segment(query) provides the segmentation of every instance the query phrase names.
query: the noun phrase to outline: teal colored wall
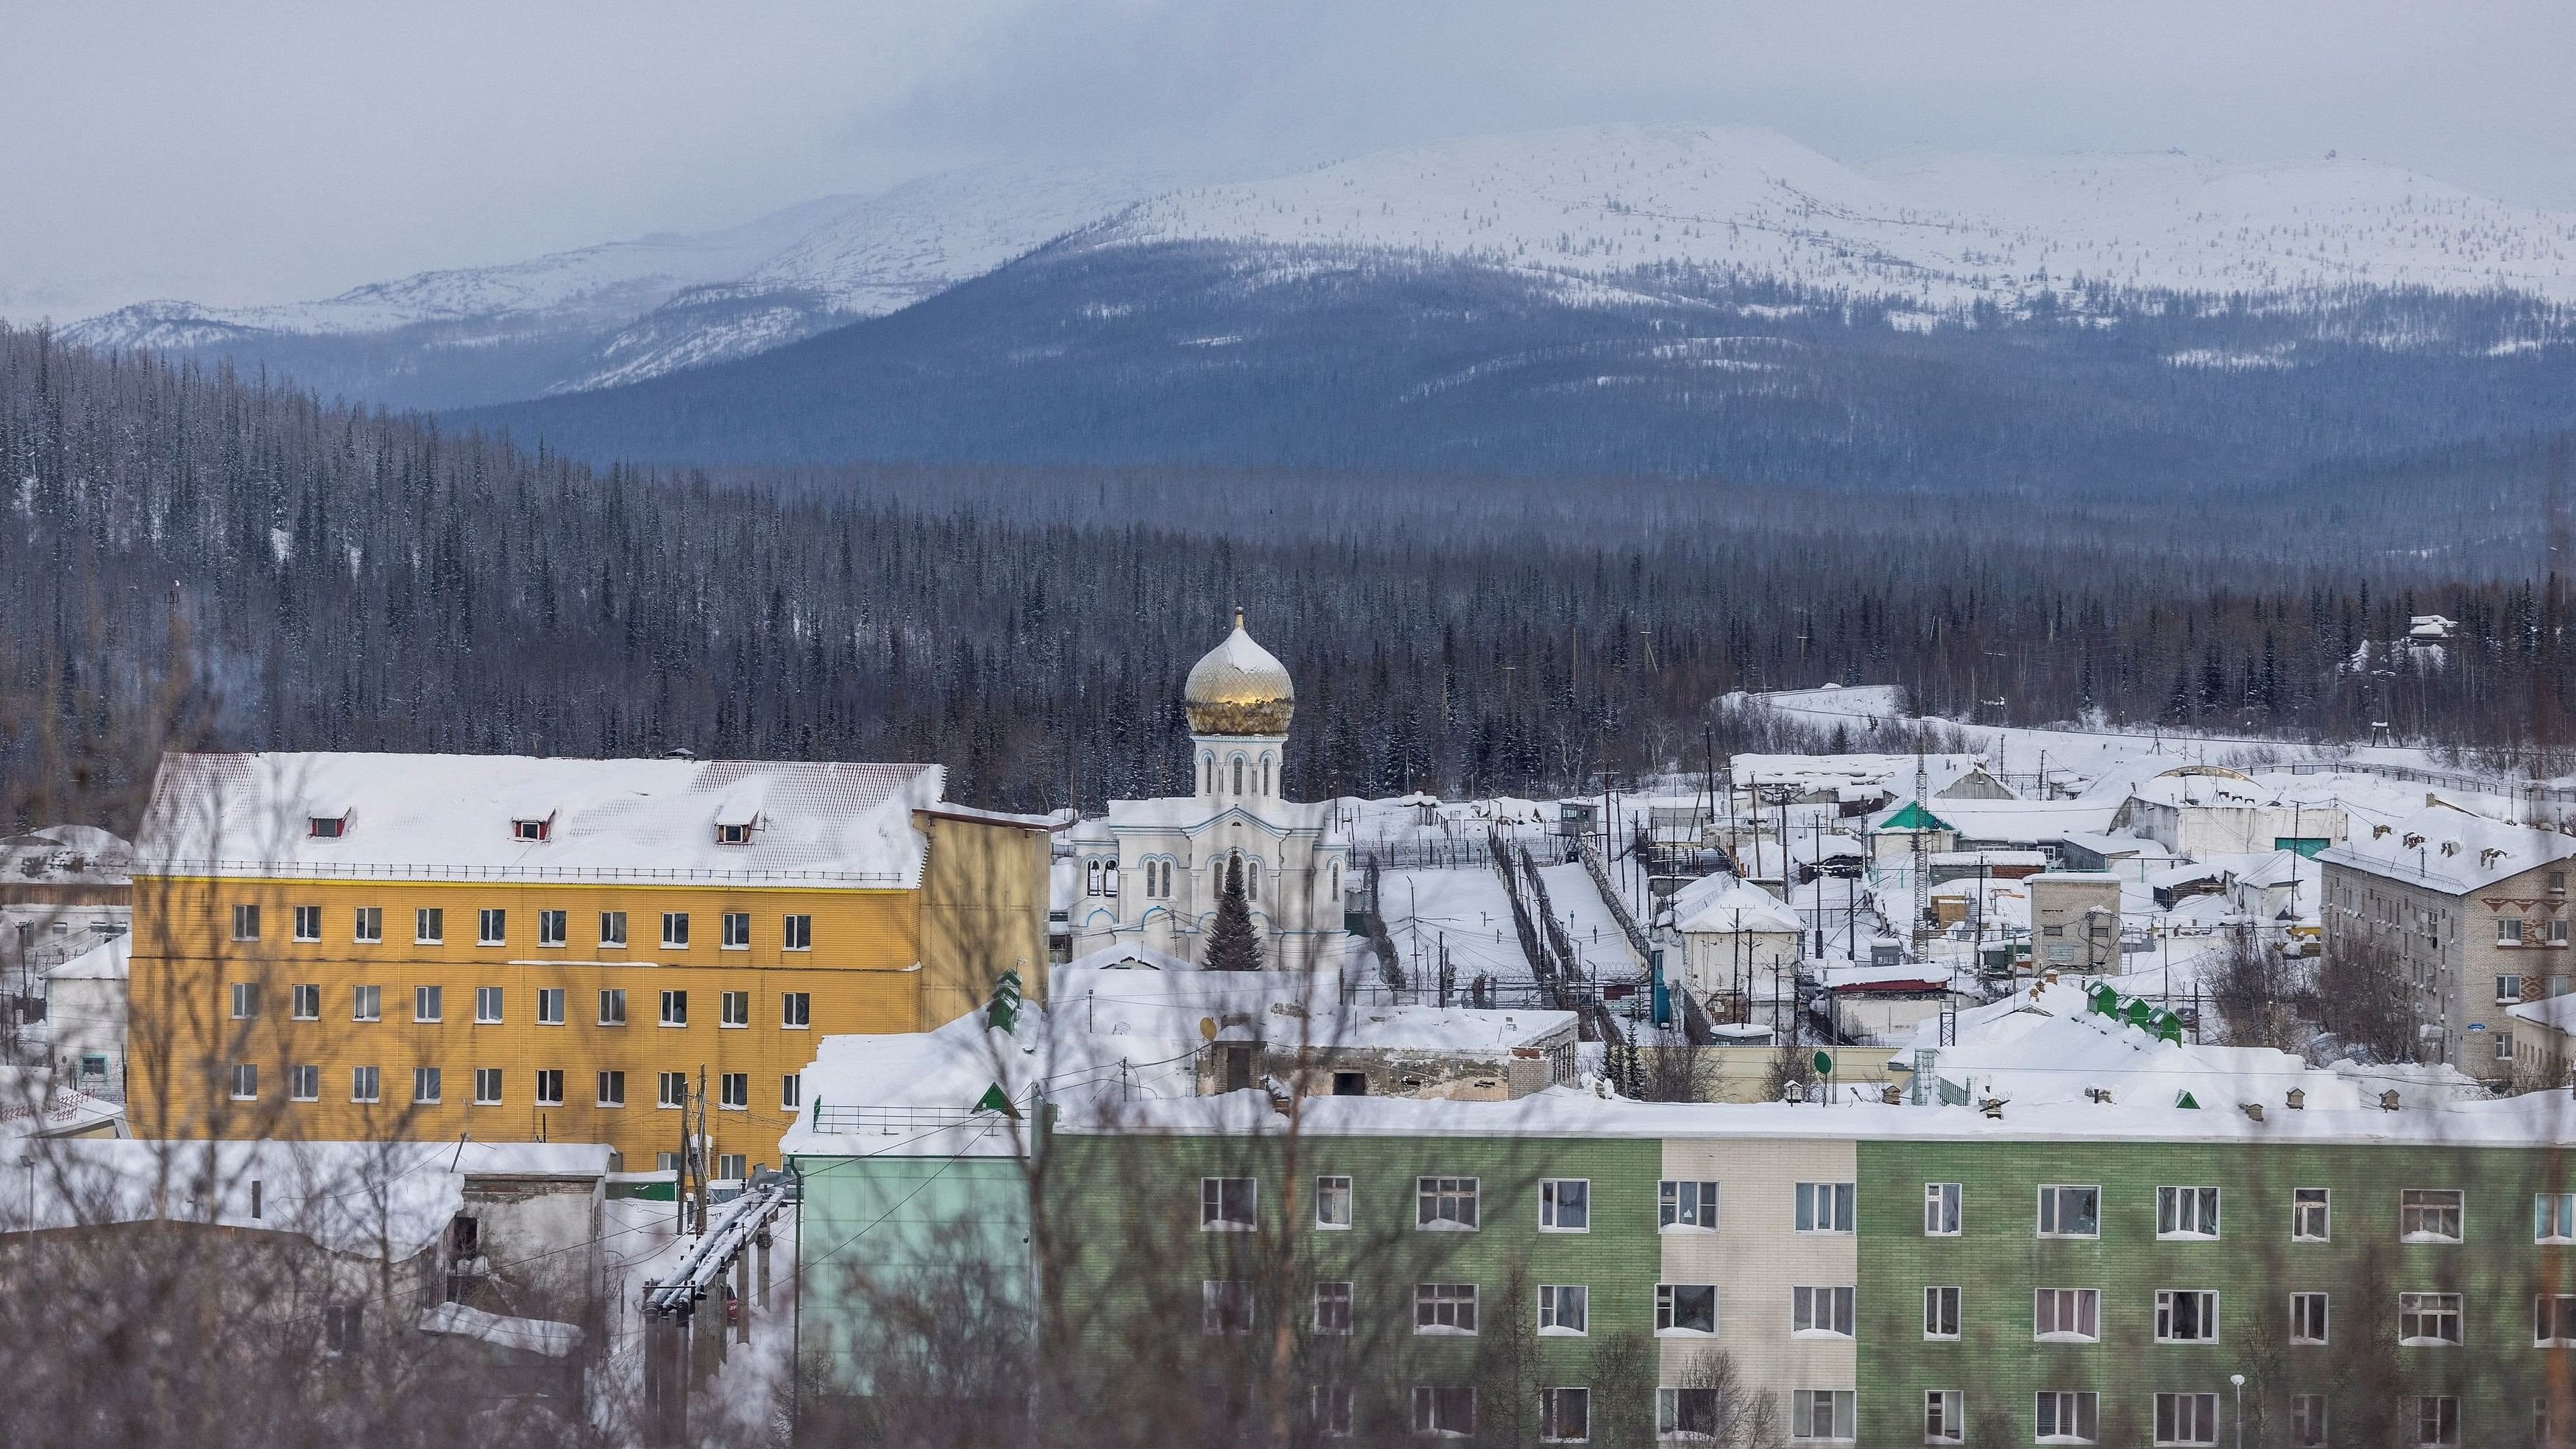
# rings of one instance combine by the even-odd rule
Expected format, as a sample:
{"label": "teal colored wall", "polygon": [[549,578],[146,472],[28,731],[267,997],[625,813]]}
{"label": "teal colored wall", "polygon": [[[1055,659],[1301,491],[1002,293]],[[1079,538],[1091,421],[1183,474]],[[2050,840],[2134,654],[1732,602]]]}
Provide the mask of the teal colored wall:
{"label": "teal colored wall", "polygon": [[884,1319],[871,1308],[884,1295],[923,1293],[952,1298],[974,1293],[1002,1311],[1025,1315],[1035,1301],[1028,1246],[1028,1189],[1021,1160],[1015,1157],[880,1157],[791,1157],[790,1166],[802,1172],[798,1242],[801,1350],[806,1364],[842,1393],[868,1393],[869,1328]]}

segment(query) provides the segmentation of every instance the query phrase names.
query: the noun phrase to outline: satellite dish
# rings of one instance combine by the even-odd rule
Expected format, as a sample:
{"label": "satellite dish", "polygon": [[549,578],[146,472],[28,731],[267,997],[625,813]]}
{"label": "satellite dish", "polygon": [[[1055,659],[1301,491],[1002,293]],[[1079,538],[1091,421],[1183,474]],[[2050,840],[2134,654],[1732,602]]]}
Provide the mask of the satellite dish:
{"label": "satellite dish", "polygon": [[1199,1030],[1203,1040],[1213,1041],[1217,1035],[1218,1027],[1216,1020],[1212,1017],[1203,1017],[1199,1025]]}

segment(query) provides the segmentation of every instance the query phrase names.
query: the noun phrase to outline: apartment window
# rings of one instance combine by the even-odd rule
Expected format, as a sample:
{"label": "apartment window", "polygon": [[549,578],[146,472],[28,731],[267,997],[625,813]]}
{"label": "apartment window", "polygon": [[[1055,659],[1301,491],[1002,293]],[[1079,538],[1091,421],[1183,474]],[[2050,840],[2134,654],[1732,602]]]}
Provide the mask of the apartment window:
{"label": "apartment window", "polygon": [[350,1100],[355,1103],[374,1103],[379,1101],[380,1083],[379,1069],[374,1065],[352,1067],[351,1074]]}
{"label": "apartment window", "polygon": [[443,988],[439,986],[415,986],[414,1021],[424,1023],[435,1023],[443,1020]]}
{"label": "apartment window", "polygon": [[363,1351],[364,1304],[326,1305],[324,1312],[324,1346],[329,1353],[344,1355]]}
{"label": "apartment window", "polygon": [[1478,1227],[1480,1181],[1476,1178],[1442,1177],[1422,1177],[1417,1179],[1417,1229],[1429,1231],[1475,1231]]}
{"label": "apartment window", "polygon": [[260,939],[260,907],[256,904],[235,904],[232,910],[232,940],[239,942],[254,942]]}
{"label": "apartment window", "polygon": [[2425,1449],[2432,1449],[2436,1446],[2455,1446],[2460,1444],[2460,1401],[2454,1396],[2416,1396],[2415,1401],[2415,1443]]}
{"label": "apartment window", "polygon": [[753,826],[749,823],[718,824],[716,828],[717,843],[729,845],[747,845],[751,838]]}
{"label": "apartment window", "polygon": [[686,1072],[665,1071],[657,1074],[657,1107],[674,1109],[683,1108],[687,1105],[688,1089]]}
{"label": "apartment window", "polygon": [[666,990],[659,992],[659,1024],[665,1027],[685,1027],[687,1023],[687,992],[683,990]]}
{"label": "apartment window", "polygon": [[1209,1335],[1248,1335],[1254,1327],[1254,1285],[1247,1281],[1205,1280],[1203,1284],[1202,1331]]}
{"label": "apartment window", "polygon": [[1427,1335],[1474,1335],[1477,1331],[1478,1287],[1473,1284],[1449,1283],[1418,1283],[1415,1292],[1416,1317],[1415,1333]]}
{"label": "apartment window", "polygon": [[322,908],[317,905],[298,905],[293,908],[293,939],[300,942],[319,942],[322,932]]}
{"label": "apartment window", "polygon": [[347,827],[347,815],[337,816],[308,816],[308,837],[321,839],[337,839],[345,835]]}
{"label": "apartment window", "polygon": [[2462,1342],[2463,1296],[2457,1293],[2400,1293],[2399,1298],[2399,1326],[2400,1344],[2408,1346],[2459,1346]]}
{"label": "apartment window", "polygon": [[536,1072],[534,1080],[535,1100],[537,1105],[559,1107],[563,1105],[563,1072],[559,1069],[541,1069]]}
{"label": "apartment window", "polygon": [[258,1014],[259,996],[258,983],[233,983],[230,989],[232,1019],[239,1020],[255,1019]]}
{"label": "apartment window", "polygon": [[550,818],[514,818],[512,822],[512,836],[517,842],[538,843],[547,840],[550,833]]}
{"label": "apartment window", "polygon": [[1717,1331],[1717,1289],[1713,1284],[1659,1284],[1656,1289],[1655,1330],[1658,1335],[1714,1335]]}
{"label": "apartment window", "polygon": [[721,948],[731,950],[748,949],[750,942],[749,914],[737,912],[724,912],[720,918]]}
{"label": "apartment window", "polygon": [[382,988],[378,985],[362,985],[352,987],[352,1020],[358,1022],[373,1022],[381,1020],[381,1000]]}
{"label": "apartment window", "polygon": [[2091,1444],[2098,1440],[2098,1394],[2090,1391],[2041,1391],[2035,1395],[2035,1424],[2037,1441],[2046,1444]]}
{"label": "apartment window", "polygon": [[306,1021],[318,1021],[321,1009],[321,989],[318,983],[300,983],[292,986],[290,1001],[292,1019]]}
{"label": "apartment window", "polygon": [[789,951],[810,951],[812,943],[812,919],[810,914],[785,914],[782,923],[782,949]]}
{"label": "apartment window", "polygon": [[1714,1181],[1664,1180],[1659,1183],[1659,1222],[1662,1229],[1715,1231],[1719,1223],[1719,1198],[1718,1183]]}
{"label": "apartment window", "polygon": [[2499,975],[2494,978],[2495,988],[2495,1000],[2498,1004],[2519,1003],[2523,995],[2524,979],[2520,974],[2508,975]]}
{"label": "apartment window", "polygon": [[1718,1394],[1715,1388],[1664,1387],[1657,1390],[1657,1433],[1661,1438],[1714,1438],[1718,1431]]}
{"label": "apartment window", "polygon": [[2218,1443],[2217,1416],[2218,1396],[2214,1393],[2157,1393],[2154,1399],[2154,1443],[2159,1446],[2209,1446]]}
{"label": "apartment window", "polygon": [[1543,1179],[1540,1184],[1540,1227],[1542,1231],[1565,1232],[1589,1232],[1589,1181],[1584,1179]]}
{"label": "apartment window", "polygon": [[1799,1286],[1793,1288],[1793,1336],[1850,1338],[1853,1334],[1854,1288],[1850,1286]]}
{"label": "apartment window", "polygon": [[2099,1340],[2099,1290],[2091,1288],[2041,1288],[2034,1291],[2034,1339],[2041,1341],[2064,1342],[2095,1342]]}
{"label": "apartment window", "polygon": [[537,913],[538,931],[538,946],[548,948],[561,948],[566,945],[568,932],[568,913],[563,910],[541,910]]}
{"label": "apartment window", "polygon": [[748,1110],[748,1073],[720,1073],[720,1108],[730,1110]]}
{"label": "apartment window", "polygon": [[2218,1292],[2210,1290],[2158,1290],[2155,1296],[2155,1341],[2169,1343],[2192,1343],[2215,1342],[2218,1336]]}
{"label": "apartment window", "polygon": [[1331,1336],[1348,1336],[1353,1332],[1354,1314],[1354,1284],[1345,1281],[1316,1282],[1313,1291],[1312,1331],[1317,1334]]}
{"label": "apartment window", "polygon": [[602,1107],[622,1107],[625,1103],[625,1090],[624,1073],[620,1071],[599,1071],[597,1075],[596,1103]]}
{"label": "apartment window", "polygon": [[416,919],[415,944],[443,944],[443,908],[418,908],[415,914]]}
{"label": "apartment window", "polygon": [[2576,1193],[2544,1193],[2535,1195],[2534,1231],[2536,1243],[2576,1243]]}
{"label": "apartment window", "polygon": [[291,1100],[303,1102],[319,1101],[319,1069],[317,1065],[300,1064],[290,1066],[288,1070]]}
{"label": "apartment window", "polygon": [[505,943],[506,911],[498,908],[484,908],[478,911],[478,946],[497,946]]}
{"label": "apartment window", "polygon": [[749,993],[745,991],[725,991],[720,993],[720,1028],[747,1028],[749,1015]]}
{"label": "apartment window", "polygon": [[1249,1177],[1206,1177],[1201,1179],[1202,1227],[1203,1231],[1253,1231],[1257,1226],[1258,1179]]}
{"label": "apartment window", "polygon": [[2536,1346],[2576,1346],[2576,1294],[2541,1294],[2535,1298],[2535,1323],[2534,1340]]}
{"label": "apartment window", "polygon": [[2158,1238],[2163,1239],[2217,1239],[2220,1235],[2220,1195],[2217,1187],[2159,1187],[2158,1192]]}
{"label": "apartment window", "polygon": [[622,988],[612,989],[602,989],[599,993],[598,1024],[602,1026],[623,1026],[627,1019],[626,991]]}
{"label": "apartment window", "polygon": [[2328,1342],[2329,1315],[2328,1294],[2321,1292],[2292,1293],[2290,1300],[2290,1341],[2294,1344],[2320,1345]]}
{"label": "apartment window", "polygon": [[565,990],[561,988],[539,988],[537,992],[537,1022],[541,1025],[563,1026],[566,1022]]}
{"label": "apartment window", "polygon": [[1582,1336],[1588,1334],[1588,1285],[1543,1285],[1538,1288],[1539,1330],[1542,1335],[1561,1336]]}
{"label": "apartment window", "polygon": [[2520,945],[2523,937],[2523,921],[2518,917],[2500,917],[2496,922],[2496,945]]}
{"label": "apartment window", "polygon": [[788,1029],[807,1029],[810,1025],[810,994],[803,992],[782,993],[782,1027]]}
{"label": "apartment window", "polygon": [[2322,1188],[2300,1188],[2294,1190],[2292,1236],[2295,1242],[2322,1242],[2331,1240],[2330,1190]]}
{"label": "apartment window", "polygon": [[2324,1449],[2328,1442],[2327,1398],[2322,1394],[2298,1394],[2291,1397],[2291,1444],[2294,1449]]}
{"label": "apartment window", "polygon": [[1349,1229],[1353,1223],[1353,1191],[1352,1178],[1348,1176],[1320,1176],[1315,1179],[1315,1226],[1322,1229]]}
{"label": "apartment window", "polygon": [[2500,1031],[2491,1034],[2494,1059],[2501,1061],[2511,1061],[2514,1057],[2514,1041],[2512,1032]]}
{"label": "apartment window", "polygon": [[1790,1436],[1792,1440],[1849,1440],[1856,1437],[1856,1395],[1853,1391],[1800,1389],[1792,1391]]}
{"label": "apartment window", "polygon": [[689,940],[689,918],[686,912],[667,912],[662,915],[662,946],[666,949],[685,949]]}
{"label": "apartment window", "polygon": [[442,1100],[442,1070],[435,1067],[415,1067],[412,1097],[415,1104],[436,1104]]}
{"label": "apartment window", "polygon": [[1417,1434],[1444,1437],[1471,1437],[1475,1432],[1475,1392],[1472,1385],[1441,1385],[1437,1386],[1415,1386],[1412,1391],[1413,1431]]}
{"label": "apartment window", "polygon": [[1924,1443],[1935,1445],[1961,1444],[1965,1442],[1964,1393],[1957,1390],[1931,1390],[1924,1393]]}
{"label": "apartment window", "polygon": [[796,1073],[789,1073],[782,1076],[781,1097],[782,1109],[791,1112],[799,1110],[801,1106],[801,1076]]}
{"label": "apartment window", "polygon": [[2095,1238],[2099,1236],[2099,1187],[2091,1185],[2046,1185],[2038,1189],[2038,1236],[2046,1237]]}
{"label": "apartment window", "polygon": [[1801,1182],[1795,1185],[1794,1227],[1797,1232],[1847,1234],[1854,1231],[1856,1185],[1852,1183]]}
{"label": "apartment window", "polygon": [[356,943],[382,943],[382,909],[378,907],[363,907],[354,909],[353,938]]}
{"label": "apartment window", "polygon": [[1957,1286],[1927,1286],[1924,1290],[1924,1309],[1923,1333],[1926,1340],[1953,1340],[1961,1337],[1961,1288]]}
{"label": "apartment window", "polygon": [[2456,1243],[2461,1242],[2464,1210],[2462,1190],[2430,1190],[2412,1189],[2401,1191],[2400,1216],[2401,1241],[2408,1243]]}
{"label": "apartment window", "polygon": [[613,948],[623,948],[627,943],[627,920],[625,911],[602,911],[599,916],[599,942],[602,947]]}
{"label": "apartment window", "polygon": [[477,1067],[474,1076],[474,1105],[500,1105],[502,1098],[502,1069],[493,1067]]}
{"label": "apartment window", "polygon": [[475,1020],[477,1024],[500,1024],[503,1019],[503,987],[477,987],[475,993]]}
{"label": "apartment window", "polygon": [[1926,1183],[1924,1197],[1924,1232],[1926,1236],[1956,1236],[1961,1234],[1961,1211],[1962,1185],[1955,1183]]}
{"label": "apartment window", "polygon": [[1584,1443],[1589,1441],[1589,1389],[1584,1387],[1554,1387],[1540,1390],[1539,1440],[1549,1443]]}
{"label": "apartment window", "polygon": [[1314,1386],[1312,1404],[1315,1427],[1320,1436],[1331,1438],[1351,1437],[1354,1431],[1356,1394],[1353,1386],[1320,1384]]}

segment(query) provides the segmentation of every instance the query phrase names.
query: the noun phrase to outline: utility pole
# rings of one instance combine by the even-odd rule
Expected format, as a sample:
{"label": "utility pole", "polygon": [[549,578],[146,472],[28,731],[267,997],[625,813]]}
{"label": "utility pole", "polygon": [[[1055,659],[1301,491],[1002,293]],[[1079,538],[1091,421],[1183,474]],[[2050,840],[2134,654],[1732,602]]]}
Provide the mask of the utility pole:
{"label": "utility pole", "polygon": [[696,1193],[696,1220],[699,1233],[703,1235],[708,1227],[707,1177],[709,1165],[703,1160],[708,1140],[706,1121],[706,1067],[702,1062],[699,1074],[696,1098],[697,1127],[695,1148],[697,1159],[692,1177]]}
{"label": "utility pole", "polygon": [[1918,746],[1915,777],[1914,802],[1916,817],[1911,835],[1911,854],[1910,867],[1913,913],[1909,932],[1912,949],[1918,961],[1923,958],[1928,936],[1924,922],[1928,907],[1928,855],[1925,843],[1925,826],[1930,816],[1925,798],[1928,794],[1928,772],[1923,754]]}

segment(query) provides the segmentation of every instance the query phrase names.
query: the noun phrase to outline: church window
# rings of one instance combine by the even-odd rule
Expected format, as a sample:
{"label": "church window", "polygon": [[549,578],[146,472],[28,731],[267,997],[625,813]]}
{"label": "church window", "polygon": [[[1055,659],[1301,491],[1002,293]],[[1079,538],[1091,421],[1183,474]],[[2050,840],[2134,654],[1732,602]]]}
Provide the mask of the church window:
{"label": "church window", "polygon": [[1245,865],[1245,877],[1247,898],[1256,904],[1260,898],[1259,882],[1260,876],[1260,868],[1257,860],[1246,860]]}
{"label": "church window", "polygon": [[1167,859],[1161,863],[1160,878],[1160,896],[1167,899],[1173,896],[1172,872],[1173,862]]}
{"label": "church window", "polygon": [[1215,790],[1215,764],[1212,754],[1202,756],[1202,792],[1212,794]]}
{"label": "church window", "polygon": [[1101,867],[1103,880],[1102,894],[1113,899],[1119,894],[1119,869],[1117,863],[1113,860],[1104,862]]}
{"label": "church window", "polygon": [[1087,870],[1087,895],[1099,896],[1102,890],[1101,873],[1101,865],[1097,860],[1089,863]]}
{"label": "church window", "polygon": [[1265,753],[1260,762],[1260,793],[1266,797],[1273,793],[1271,779],[1272,757]]}
{"label": "church window", "polygon": [[1235,756],[1232,761],[1232,792],[1237,795],[1244,793],[1245,781],[1244,759],[1240,756]]}

